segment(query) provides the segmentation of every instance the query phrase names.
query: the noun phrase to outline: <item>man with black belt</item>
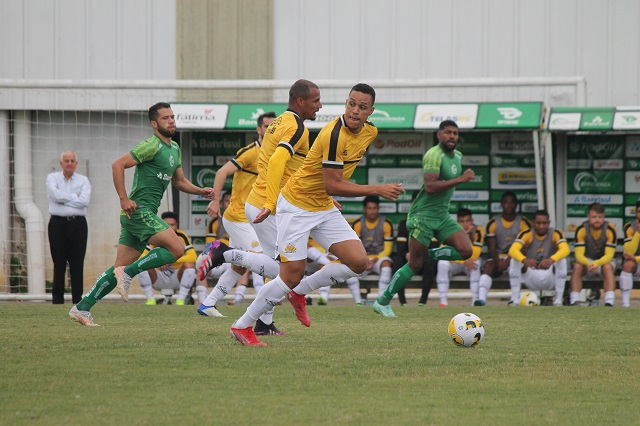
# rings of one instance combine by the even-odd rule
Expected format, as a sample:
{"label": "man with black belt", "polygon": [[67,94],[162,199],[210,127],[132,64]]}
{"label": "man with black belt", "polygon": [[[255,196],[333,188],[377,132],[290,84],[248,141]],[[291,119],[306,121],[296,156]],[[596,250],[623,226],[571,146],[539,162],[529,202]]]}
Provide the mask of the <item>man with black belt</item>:
{"label": "man with black belt", "polygon": [[74,151],[66,151],[61,154],[60,161],[62,171],[50,173],[47,177],[46,182],[48,198],[48,210],[51,217],[48,227],[49,243],[54,266],[54,275],[52,293],[52,304],[64,304],[64,284],[67,261],[69,265],[72,294],[72,300],[75,305],[81,300],[83,292],[83,269],[87,243],[88,230],[86,216],[91,194],[91,186],[87,177],[75,172],[77,165],[77,157]]}

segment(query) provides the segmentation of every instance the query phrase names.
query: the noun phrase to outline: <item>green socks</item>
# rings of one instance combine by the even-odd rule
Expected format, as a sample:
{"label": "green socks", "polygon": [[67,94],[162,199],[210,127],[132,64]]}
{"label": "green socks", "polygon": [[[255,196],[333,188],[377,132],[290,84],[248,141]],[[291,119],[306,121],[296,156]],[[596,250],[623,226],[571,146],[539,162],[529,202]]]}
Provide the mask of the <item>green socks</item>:
{"label": "green socks", "polygon": [[428,258],[435,260],[464,260],[460,254],[454,247],[448,246],[444,246],[437,248],[428,250]]}
{"label": "green socks", "polygon": [[156,268],[173,263],[177,260],[168,250],[162,247],[158,247],[149,251],[146,256],[140,258],[130,265],[124,268],[124,272],[128,274],[131,278],[137,275],[142,271]]}
{"label": "green socks", "polygon": [[114,267],[111,267],[98,277],[97,281],[87,294],[76,306],[78,310],[84,311],[88,311],[100,300],[109,293],[116,287],[117,281],[114,272]]}
{"label": "green socks", "polygon": [[383,293],[376,301],[381,305],[389,305],[391,300],[394,296],[400,289],[404,288],[406,284],[415,274],[410,268],[408,264],[406,264],[398,270],[393,276],[389,284],[386,289]]}

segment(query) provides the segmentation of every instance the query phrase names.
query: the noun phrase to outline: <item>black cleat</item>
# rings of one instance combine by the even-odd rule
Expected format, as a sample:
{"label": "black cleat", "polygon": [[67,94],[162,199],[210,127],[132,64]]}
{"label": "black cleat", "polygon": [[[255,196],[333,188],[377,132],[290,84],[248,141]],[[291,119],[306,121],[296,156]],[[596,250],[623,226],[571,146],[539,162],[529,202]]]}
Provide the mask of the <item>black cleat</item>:
{"label": "black cleat", "polygon": [[273,322],[268,325],[259,319],[258,319],[255,325],[254,330],[255,335],[261,336],[262,335],[284,335],[286,332],[281,331],[277,328]]}

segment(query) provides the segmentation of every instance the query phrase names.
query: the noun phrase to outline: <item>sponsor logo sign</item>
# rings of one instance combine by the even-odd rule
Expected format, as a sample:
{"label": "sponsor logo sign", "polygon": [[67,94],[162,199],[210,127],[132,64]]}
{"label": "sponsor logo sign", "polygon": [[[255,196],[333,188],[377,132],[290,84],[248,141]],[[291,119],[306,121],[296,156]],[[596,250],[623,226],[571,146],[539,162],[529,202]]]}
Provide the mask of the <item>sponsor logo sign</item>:
{"label": "sponsor logo sign", "polygon": [[473,169],[476,176],[470,181],[466,183],[459,185],[456,189],[464,190],[475,189],[490,189],[490,184],[489,169],[486,167],[478,167]]}
{"label": "sponsor logo sign", "polygon": [[613,127],[614,130],[625,130],[640,129],[640,111],[625,111],[623,112],[616,112],[614,116],[614,120]]}
{"label": "sponsor logo sign", "polygon": [[491,154],[533,154],[533,141],[531,133],[493,133],[491,139]]}
{"label": "sponsor logo sign", "polygon": [[371,156],[369,160],[370,166],[375,167],[395,167],[397,164],[397,160],[396,156]]}
{"label": "sponsor logo sign", "polygon": [[423,177],[421,169],[391,168],[368,168],[368,183],[373,184],[377,184],[402,183],[403,188],[406,190],[418,190],[423,184]]}
{"label": "sponsor logo sign", "polygon": [[422,157],[418,156],[398,156],[398,165],[399,167],[403,167],[422,168]]}
{"label": "sponsor logo sign", "polygon": [[590,169],[593,162],[589,159],[567,159],[567,169]]}
{"label": "sponsor logo sign", "polygon": [[379,135],[369,146],[368,150],[370,155],[396,155],[417,154],[422,155],[427,151],[427,146],[425,138],[423,134],[413,133],[384,133]]}
{"label": "sponsor logo sign", "polygon": [[577,112],[570,113],[551,113],[549,121],[549,130],[565,130],[569,131],[574,130],[578,130],[580,126],[581,120],[581,113]]}
{"label": "sponsor logo sign", "polygon": [[623,204],[623,196],[620,194],[578,194],[576,195],[568,194],[566,199],[567,204],[586,204],[586,205],[597,202],[601,204]]}
{"label": "sponsor logo sign", "polygon": [[535,169],[531,168],[500,168],[494,167],[491,171],[491,187],[495,189],[536,189],[536,180]]}
{"label": "sponsor logo sign", "polygon": [[416,109],[416,114],[414,122],[414,128],[419,129],[437,129],[441,121],[448,120],[452,120],[456,122],[460,129],[470,129],[474,128],[477,120],[478,104],[419,104]]}
{"label": "sponsor logo sign", "polygon": [[477,128],[488,128],[492,129],[499,128],[539,128],[541,115],[542,103],[524,103],[502,104],[489,104],[479,104]]}
{"label": "sponsor logo sign", "polygon": [[221,104],[183,104],[175,103],[171,105],[175,118],[177,130],[194,129],[224,129],[229,106]]}
{"label": "sponsor logo sign", "polygon": [[608,130],[612,128],[613,122],[613,112],[584,112],[582,115],[581,124],[580,128],[583,130]]}
{"label": "sponsor logo sign", "polygon": [[638,158],[640,157],[640,136],[632,135],[627,136],[625,152],[625,157],[629,157]]}
{"label": "sponsor logo sign", "polygon": [[239,132],[194,132],[192,135],[192,155],[235,155],[238,150],[246,145],[246,141],[244,135]]}
{"label": "sponsor logo sign", "polygon": [[633,193],[640,193],[640,171],[627,171],[625,174],[625,188],[626,192]]}
{"label": "sponsor logo sign", "polygon": [[489,156],[483,155],[464,155],[462,161],[462,165],[467,167],[482,166],[489,166]]}
{"label": "sponsor logo sign", "polygon": [[451,201],[457,201],[461,202],[466,201],[489,201],[489,191],[465,191],[459,190],[461,191],[455,190],[452,196]]}
{"label": "sponsor logo sign", "polygon": [[411,104],[406,105],[392,104],[377,104],[373,113],[369,116],[369,120],[377,127],[381,129],[411,129],[413,124],[415,112],[415,105]]}
{"label": "sponsor logo sign", "polygon": [[593,168],[603,170],[619,170],[623,168],[623,159],[595,159],[593,162]]}
{"label": "sponsor logo sign", "polygon": [[345,111],[345,104],[323,104],[322,108],[316,114],[316,119],[312,121],[308,120],[304,122],[305,126],[310,130],[318,130],[324,127],[325,125],[344,113]]}
{"label": "sponsor logo sign", "polygon": [[383,214],[387,214],[396,213],[397,209],[397,207],[395,203],[380,203],[379,206],[379,212]]}
{"label": "sponsor logo sign", "polygon": [[472,202],[460,202],[459,204],[459,208],[465,208],[470,210],[474,213],[487,213],[489,210],[489,204],[486,202],[480,202],[476,203]]}
{"label": "sponsor logo sign", "polygon": [[191,162],[193,166],[210,166],[214,165],[214,160],[213,156],[209,155],[203,156],[193,155],[195,156],[192,156]]}
{"label": "sponsor logo sign", "polygon": [[622,183],[623,179],[622,172],[614,171],[574,171],[572,170],[567,172],[567,192],[571,193],[594,194],[621,193],[623,189]]}
{"label": "sponsor logo sign", "polygon": [[229,106],[229,111],[226,123],[226,127],[232,129],[255,129],[257,126],[257,121],[259,116],[267,112],[275,112],[276,115],[279,115],[285,111],[288,106],[285,104],[233,104]]}

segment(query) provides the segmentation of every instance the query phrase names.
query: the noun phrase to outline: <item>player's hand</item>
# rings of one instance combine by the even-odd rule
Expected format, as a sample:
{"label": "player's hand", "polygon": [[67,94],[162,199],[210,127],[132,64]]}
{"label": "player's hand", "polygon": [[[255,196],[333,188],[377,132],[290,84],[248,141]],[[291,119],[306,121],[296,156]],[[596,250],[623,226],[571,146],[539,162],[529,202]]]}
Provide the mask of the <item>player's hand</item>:
{"label": "player's hand", "polygon": [[342,207],[341,204],[334,199],[332,197],[332,201],[335,207],[340,211],[342,211]]}
{"label": "player's hand", "polygon": [[468,182],[474,179],[475,175],[474,171],[471,169],[467,169],[462,173],[461,177],[464,182]]}
{"label": "player's hand", "polygon": [[539,262],[538,267],[540,269],[549,269],[555,262],[550,258],[545,258]]}
{"label": "player's hand", "polygon": [[130,220],[132,214],[136,211],[137,207],[137,206],[136,202],[127,198],[125,199],[120,201],[120,204],[121,208],[125,213]]}
{"label": "player's hand", "polygon": [[[536,260],[534,259],[529,258],[525,258],[522,263],[528,268],[537,268],[538,264]],[[542,268],[545,269],[547,268]]]}
{"label": "player's hand", "polygon": [[264,207],[256,216],[253,222],[254,223],[260,223],[264,221],[271,213],[270,209]]}
{"label": "player's hand", "polygon": [[212,200],[216,199],[215,198],[215,193],[213,189],[214,188],[208,187],[204,187],[206,188],[202,188],[201,187],[202,191],[201,195],[205,198]]}
{"label": "player's hand", "polygon": [[211,201],[207,207],[207,213],[210,217],[214,218],[222,216],[220,211],[219,200],[220,199],[215,199]]}
{"label": "player's hand", "polygon": [[368,261],[367,265],[366,270],[372,270],[377,260],[377,258],[369,258]]}
{"label": "player's hand", "polygon": [[464,266],[469,270],[474,270],[478,269],[478,267],[475,261],[471,259],[467,259],[465,260],[464,261]]}
{"label": "player's hand", "polygon": [[623,259],[626,260],[631,260],[635,261],[636,256],[635,255],[624,252],[623,253]]}
{"label": "player's hand", "polygon": [[378,194],[382,197],[391,201],[396,201],[399,195],[406,191],[402,188],[402,183],[398,184],[386,184],[378,186]]}
{"label": "player's hand", "polygon": [[497,265],[500,272],[504,272],[505,271],[509,268],[510,258],[500,258]]}
{"label": "player's hand", "polygon": [[588,272],[593,273],[597,273],[598,269],[598,265],[592,264],[591,263],[588,267]]}

